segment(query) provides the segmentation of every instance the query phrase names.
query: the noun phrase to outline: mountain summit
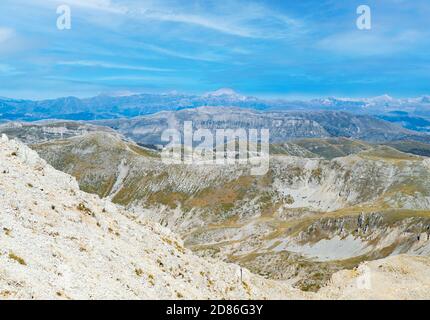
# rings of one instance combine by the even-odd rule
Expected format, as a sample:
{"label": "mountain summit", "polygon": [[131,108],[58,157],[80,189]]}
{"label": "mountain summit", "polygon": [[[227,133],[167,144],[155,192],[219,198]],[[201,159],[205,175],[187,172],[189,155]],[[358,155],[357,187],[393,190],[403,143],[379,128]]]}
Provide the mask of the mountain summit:
{"label": "mountain summit", "polygon": [[238,94],[237,92],[230,88],[221,88],[215,91],[209,92],[203,95],[204,98],[225,97],[228,97],[243,100],[244,100],[248,97]]}

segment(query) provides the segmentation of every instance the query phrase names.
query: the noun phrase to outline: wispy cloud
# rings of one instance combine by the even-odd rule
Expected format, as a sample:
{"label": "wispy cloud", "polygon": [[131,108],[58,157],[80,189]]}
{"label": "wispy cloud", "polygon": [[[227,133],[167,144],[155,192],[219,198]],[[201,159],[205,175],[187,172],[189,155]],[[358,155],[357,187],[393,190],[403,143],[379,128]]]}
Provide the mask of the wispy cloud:
{"label": "wispy cloud", "polygon": [[193,25],[205,28],[210,29],[223,33],[237,36],[246,37],[259,37],[263,35],[259,35],[253,30],[244,26],[239,25],[234,23],[230,21],[222,20],[217,17],[213,18],[213,17],[179,13],[172,13],[159,11],[147,10],[140,10],[141,13],[145,18],[155,20],[169,22],[174,22]]}
{"label": "wispy cloud", "polygon": [[286,35],[286,32],[290,32],[300,27],[300,21],[291,18],[284,14],[280,14],[269,9],[265,6],[256,4],[251,2],[243,2],[231,1],[229,5],[220,6],[218,14],[209,14],[206,12],[184,12],[180,10],[180,6],[174,9],[156,8],[141,8],[131,12],[139,14],[145,19],[184,24],[203,28],[230,35],[248,38],[278,38]]}
{"label": "wispy cloud", "polygon": [[222,57],[219,56],[214,54],[188,54],[173,50],[168,49],[158,46],[150,44],[146,44],[148,45],[143,45],[143,47],[152,51],[158,53],[168,56],[184,59],[191,60],[203,61],[212,62],[221,61]]}
{"label": "wispy cloud", "polygon": [[[141,22],[146,21],[150,21],[165,22],[183,24],[206,29],[230,35],[248,38],[277,38],[296,32],[301,25],[300,21],[270,9],[265,5],[253,2],[233,0],[226,2],[221,2],[218,6],[216,14],[211,14],[204,10],[193,10],[194,6],[184,5],[184,1],[155,1],[135,2],[119,3],[118,1],[104,0],[70,0],[66,2],[71,6],[77,8],[97,11],[114,14],[123,15]],[[62,4],[63,0],[48,0],[48,2]],[[110,20],[106,20],[106,24],[110,24]]]}
{"label": "wispy cloud", "polygon": [[85,9],[95,10],[112,13],[117,14],[127,14],[128,10],[127,6],[125,6],[115,3],[110,0],[66,0],[68,1],[60,0],[49,0],[45,2],[58,4],[58,5],[66,3],[66,4],[76,8],[77,7]]}
{"label": "wispy cloud", "polygon": [[132,65],[120,64],[110,63],[99,61],[77,60],[73,61],[61,61],[56,64],[61,65],[65,65],[83,67],[93,67],[111,69],[122,69],[126,70],[147,71],[162,72],[166,72],[175,71],[172,69],[160,68],[150,67],[138,65]]}

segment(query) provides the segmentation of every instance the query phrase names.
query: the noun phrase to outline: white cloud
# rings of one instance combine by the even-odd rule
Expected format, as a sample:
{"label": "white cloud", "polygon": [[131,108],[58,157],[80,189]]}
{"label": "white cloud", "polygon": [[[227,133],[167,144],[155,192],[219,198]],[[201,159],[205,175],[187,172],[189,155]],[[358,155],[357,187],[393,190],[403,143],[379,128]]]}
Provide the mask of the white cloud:
{"label": "white cloud", "polygon": [[212,54],[202,54],[198,55],[194,54],[186,54],[176,51],[167,49],[159,46],[147,44],[142,46],[154,52],[164,54],[164,55],[188,60],[193,60],[211,62],[221,61],[222,57]]}
{"label": "white cloud", "polygon": [[191,25],[200,27],[231,35],[250,38],[271,38],[284,37],[287,33],[291,35],[291,30],[299,28],[302,23],[285,15],[273,11],[266,6],[248,1],[244,2],[240,1],[227,1],[210,11],[213,13],[209,15],[207,10],[192,10],[188,8],[183,9],[183,6],[171,7],[164,7],[158,3],[156,7],[151,7],[135,9],[130,9],[130,11],[139,14],[144,18],[149,19],[167,22],[173,22]]}
{"label": "white cloud", "polygon": [[77,60],[73,61],[63,61],[56,63],[59,65],[69,65],[74,66],[91,67],[95,67],[111,69],[123,69],[127,70],[146,71],[165,72],[174,71],[171,69],[159,68],[149,67],[137,65],[129,65],[109,63],[99,61]]}
{"label": "white cloud", "polygon": [[14,30],[13,30],[9,28],[4,28],[0,27],[0,43],[6,42],[14,36]]}
{"label": "white cloud", "polygon": [[256,32],[248,28],[238,25],[236,25],[231,22],[215,17],[202,16],[190,14],[173,13],[169,13],[160,11],[149,11],[143,10],[142,14],[145,18],[156,20],[168,22],[174,22],[194,25],[217,31],[222,33],[244,37],[257,37]]}

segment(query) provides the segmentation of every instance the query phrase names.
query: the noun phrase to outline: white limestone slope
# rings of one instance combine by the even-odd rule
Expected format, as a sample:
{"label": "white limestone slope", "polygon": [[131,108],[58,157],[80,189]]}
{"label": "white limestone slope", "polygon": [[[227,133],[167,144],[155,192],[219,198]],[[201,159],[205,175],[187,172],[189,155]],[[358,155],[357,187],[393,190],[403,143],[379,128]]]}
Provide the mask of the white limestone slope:
{"label": "white limestone slope", "polygon": [[182,298],[197,299],[302,298],[303,294],[278,282],[267,280],[244,270],[241,281],[239,266],[196,257],[182,245],[182,241],[168,230],[157,224],[133,218],[120,208],[106,200],[80,191],[74,178],[52,168],[34,152],[19,142],[9,140],[3,135],[0,145],[0,298],[24,298],[43,299],[60,298],[83,299],[141,299],[173,299]]}
{"label": "white limestone slope", "polygon": [[[137,218],[105,199],[80,191],[74,178],[51,167],[34,152],[21,143],[8,140],[4,135],[0,140],[0,299],[176,299],[180,298],[197,299],[343,299],[430,298],[430,257],[397,256],[365,263],[356,270],[339,272],[334,275],[331,283],[316,294],[306,294],[283,283],[264,279],[244,269],[242,276],[238,266],[196,256],[183,247],[182,241],[170,231],[158,224]],[[369,286],[360,287],[360,279],[367,271],[372,280]]]}

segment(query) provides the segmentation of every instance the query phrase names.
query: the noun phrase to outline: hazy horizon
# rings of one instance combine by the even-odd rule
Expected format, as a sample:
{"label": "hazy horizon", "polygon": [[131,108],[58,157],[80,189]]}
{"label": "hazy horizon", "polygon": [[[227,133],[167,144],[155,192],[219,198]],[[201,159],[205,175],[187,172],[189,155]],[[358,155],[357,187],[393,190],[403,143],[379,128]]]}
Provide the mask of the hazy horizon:
{"label": "hazy horizon", "polygon": [[[117,97],[122,97],[144,95],[175,95],[196,96],[203,97],[203,96],[224,88],[220,88],[215,90],[201,93],[191,92],[170,91],[148,92],[102,92],[91,95],[65,95],[47,96],[42,98],[32,97],[10,96],[4,96],[0,95],[0,99],[25,100],[33,101],[54,100],[64,98],[68,98],[89,99],[100,96]],[[333,95],[321,96],[284,95],[280,94],[276,95],[248,95],[233,89],[239,96],[252,97],[263,100],[283,100],[292,102],[297,101],[308,101],[322,99],[329,99],[331,98],[341,100],[356,100],[373,99],[383,97],[389,97],[397,100],[408,99],[412,99],[430,96],[430,94],[424,94],[416,96],[398,96],[385,93],[380,95],[362,96],[337,96]]]}

